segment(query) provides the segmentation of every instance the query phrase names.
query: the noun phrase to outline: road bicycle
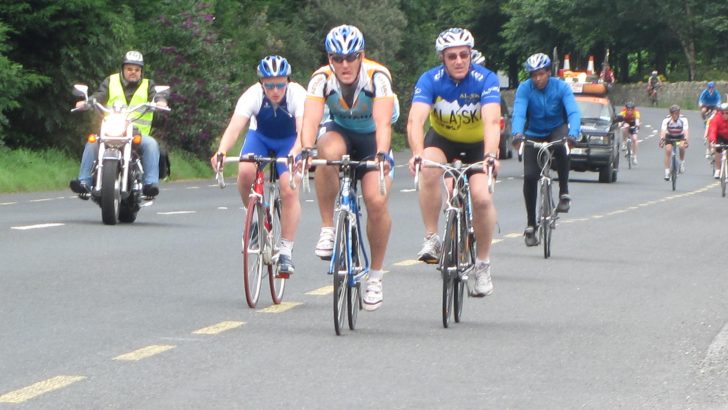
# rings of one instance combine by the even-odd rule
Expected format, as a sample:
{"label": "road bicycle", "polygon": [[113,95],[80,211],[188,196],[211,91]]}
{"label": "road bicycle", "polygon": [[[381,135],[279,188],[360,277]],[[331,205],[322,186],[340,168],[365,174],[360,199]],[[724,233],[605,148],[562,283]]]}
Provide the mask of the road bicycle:
{"label": "road bicycle", "polygon": [[[552,147],[557,145],[566,144],[566,138],[550,142],[539,142],[532,140],[525,140],[525,142],[537,149],[537,162],[541,169],[540,177],[538,183],[539,188],[538,213],[538,222],[537,226],[539,239],[543,246],[545,260],[551,256],[551,242],[552,230],[556,228],[556,223],[559,217],[556,208],[552,192],[552,180],[550,174],[553,157]],[[567,147],[567,156],[568,154],[568,145]]]}
{"label": "road bicycle", "polygon": [[[468,272],[472,270],[475,265],[476,257],[475,238],[469,177],[471,173],[483,171],[483,162],[466,164],[457,159],[451,163],[440,163],[417,157],[415,161],[415,188],[419,190],[419,177],[422,166],[430,168],[438,168],[442,170],[442,183],[447,193],[446,205],[444,211],[446,224],[442,237],[443,245],[437,269],[440,271],[443,282],[442,295],[442,322],[444,327],[448,328],[452,316],[457,324],[461,321],[465,291],[467,287],[468,295],[472,296],[471,287],[468,283],[469,277]],[[491,165],[487,167],[488,181],[488,189],[492,193],[494,189],[493,169]]]}
{"label": "road bicycle", "polygon": [[631,169],[633,164],[633,149],[632,144],[633,146],[632,136],[637,134],[637,130],[636,126],[630,126],[628,131],[628,135],[625,142],[626,146],[626,150],[625,157],[627,161],[628,165],[628,169]]}
{"label": "road bicycle", "polygon": [[661,145],[671,144],[672,146],[669,164],[669,181],[671,182],[672,190],[675,191],[676,189],[676,184],[680,168],[679,150],[681,143],[682,145],[683,138],[676,138],[666,137]]}
{"label": "road bicycle", "polygon": [[721,190],[721,196],[724,197],[726,196],[726,189],[728,182],[728,144],[715,144],[713,149],[721,150],[721,162],[719,174],[719,179]]}
{"label": "road bicycle", "polygon": [[[355,330],[358,313],[362,308],[361,283],[368,274],[370,269],[370,262],[366,249],[361,226],[361,208],[360,199],[357,193],[357,170],[379,168],[379,188],[382,195],[386,194],[384,175],[384,158],[377,161],[363,161],[351,160],[349,155],[343,155],[340,160],[313,159],[309,160],[310,166],[337,166],[340,171],[340,185],[335,207],[335,241],[328,271],[333,278],[333,313],[335,333],[340,336],[344,328],[345,314],[348,320],[349,330]],[[307,185],[308,177],[308,167],[304,167],[303,183]]]}
{"label": "road bicycle", "polygon": [[[261,287],[263,280],[268,279],[273,304],[280,304],[282,299],[289,274],[278,272],[277,261],[279,244],[281,235],[281,216],[282,202],[277,182],[279,177],[275,163],[286,163],[289,170],[293,169],[293,157],[276,158],[269,156],[261,156],[250,154],[224,159],[222,154],[217,154],[218,168],[216,179],[221,188],[226,187],[222,172],[223,168],[223,162],[251,162],[256,164],[256,173],[254,181],[251,185],[246,215],[243,226],[242,243],[243,273],[246,302],[250,308],[255,308],[259,299]],[[295,189],[294,177],[289,180],[290,188]],[[266,177],[266,167],[268,172]]]}

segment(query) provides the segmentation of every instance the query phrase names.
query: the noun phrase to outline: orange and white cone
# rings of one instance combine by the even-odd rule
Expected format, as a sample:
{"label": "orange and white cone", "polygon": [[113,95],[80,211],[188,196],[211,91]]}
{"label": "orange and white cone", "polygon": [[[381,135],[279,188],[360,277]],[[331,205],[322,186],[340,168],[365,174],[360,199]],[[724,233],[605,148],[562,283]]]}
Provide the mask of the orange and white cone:
{"label": "orange and white cone", "polygon": [[594,62],[594,58],[593,56],[589,56],[588,65],[586,71],[586,72],[588,75],[592,75],[595,73]]}

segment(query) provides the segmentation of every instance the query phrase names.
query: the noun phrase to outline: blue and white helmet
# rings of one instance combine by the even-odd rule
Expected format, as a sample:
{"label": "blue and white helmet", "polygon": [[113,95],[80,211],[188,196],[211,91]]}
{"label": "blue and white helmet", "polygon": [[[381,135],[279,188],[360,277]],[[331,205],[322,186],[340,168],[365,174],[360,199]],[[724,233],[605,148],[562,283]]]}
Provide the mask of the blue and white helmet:
{"label": "blue and white helmet", "polygon": [[714,81],[710,81],[707,83],[707,87],[709,88],[713,88],[715,87],[715,83]]}
{"label": "blue and white helmet", "polygon": [[291,66],[285,58],[277,55],[270,55],[261,60],[257,68],[257,73],[260,78],[277,77],[289,76],[291,73]]}
{"label": "blue and white helmet", "polygon": [[359,52],[365,49],[365,40],[363,35],[359,29],[351,25],[343,25],[332,28],[326,37],[325,46],[327,54],[349,55]]}
{"label": "blue and white helmet", "polygon": [[474,39],[471,33],[467,29],[457,28],[451,28],[444,31],[439,34],[435,44],[437,53],[440,53],[447,48],[459,46],[467,46],[473,49],[474,43]]}
{"label": "blue and white helmet", "polygon": [[551,60],[546,54],[542,53],[537,53],[532,55],[528,58],[524,64],[524,67],[527,72],[532,73],[538,70],[551,67]]}

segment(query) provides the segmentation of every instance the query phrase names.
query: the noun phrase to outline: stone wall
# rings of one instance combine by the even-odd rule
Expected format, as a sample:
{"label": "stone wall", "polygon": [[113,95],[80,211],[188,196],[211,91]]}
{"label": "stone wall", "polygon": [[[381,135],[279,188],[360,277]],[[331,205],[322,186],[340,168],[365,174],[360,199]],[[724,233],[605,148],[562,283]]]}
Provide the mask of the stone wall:
{"label": "stone wall", "polygon": [[[672,104],[677,104],[686,109],[697,109],[697,100],[700,93],[706,86],[706,82],[687,82],[663,83],[663,86],[658,93],[658,106],[666,107]],[[650,104],[646,91],[647,84],[643,83],[623,84],[615,84],[609,94],[613,104],[617,107],[619,107],[628,101],[633,101],[638,106],[649,106]],[[726,97],[728,93],[728,81],[716,81],[716,89],[720,92],[723,102],[727,102]],[[515,90],[502,90],[502,94],[508,103],[509,107],[512,109],[514,94]]]}

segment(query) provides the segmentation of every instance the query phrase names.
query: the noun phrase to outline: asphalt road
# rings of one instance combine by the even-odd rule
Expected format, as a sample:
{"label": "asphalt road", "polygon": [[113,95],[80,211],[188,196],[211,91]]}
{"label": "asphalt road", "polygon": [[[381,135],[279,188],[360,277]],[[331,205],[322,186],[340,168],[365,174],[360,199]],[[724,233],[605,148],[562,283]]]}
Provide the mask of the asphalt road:
{"label": "asphalt road", "polygon": [[[703,157],[702,128],[697,113],[688,112],[693,129],[686,174],[679,176],[677,193],[662,178],[661,154],[654,131],[665,111],[642,109],[644,122],[639,166],[631,170],[621,167],[617,184],[599,184],[596,173],[571,173],[572,212],[563,216],[554,234],[551,260],[543,260],[542,248],[525,248],[521,235],[526,220],[521,191],[522,165],[515,160],[503,161],[496,193],[499,226],[492,252],[494,295],[465,301],[463,322],[443,330],[440,313],[441,281],[434,267],[413,262],[423,233],[412,180],[404,168],[398,168],[389,205],[394,225],[387,253],[383,308],[375,312],[360,312],[357,330],[337,337],[333,328],[330,285],[326,264],[313,256],[319,221],[313,192],[302,195],[303,216],[294,253],[297,271],[287,287],[283,305],[272,307],[265,286],[258,309],[249,309],[244,301],[239,242],[243,214],[234,186],[221,191],[210,181],[165,184],[156,203],[143,209],[133,225],[103,226],[98,207],[64,192],[0,195],[0,409],[180,408],[358,408],[517,409],[612,408],[728,408],[728,276],[721,260],[728,200],[722,197]],[[404,165],[406,152],[396,158]]]}

